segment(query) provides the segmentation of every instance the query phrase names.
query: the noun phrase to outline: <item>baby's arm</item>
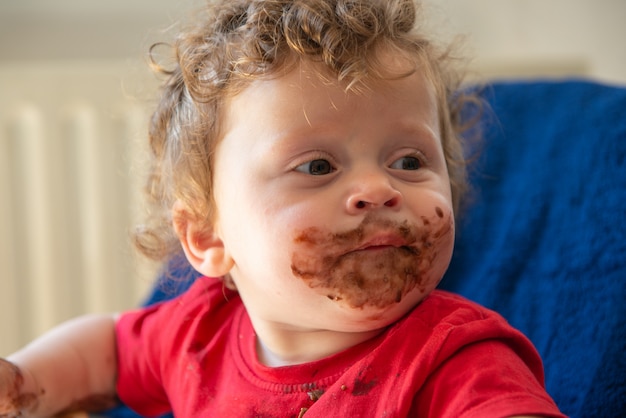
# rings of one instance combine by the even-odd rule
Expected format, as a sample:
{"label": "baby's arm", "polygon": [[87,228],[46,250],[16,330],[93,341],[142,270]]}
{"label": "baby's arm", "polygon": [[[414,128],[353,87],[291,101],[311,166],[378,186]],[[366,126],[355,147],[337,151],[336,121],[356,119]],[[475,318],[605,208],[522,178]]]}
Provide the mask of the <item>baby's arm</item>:
{"label": "baby's arm", "polygon": [[0,417],[26,416],[31,417],[47,417],[63,411],[74,410],[92,410],[105,409],[116,404],[115,387],[117,361],[115,339],[115,317],[111,315],[89,315],[69,321],[55,328],[19,351],[8,357],[7,361],[0,359]]}

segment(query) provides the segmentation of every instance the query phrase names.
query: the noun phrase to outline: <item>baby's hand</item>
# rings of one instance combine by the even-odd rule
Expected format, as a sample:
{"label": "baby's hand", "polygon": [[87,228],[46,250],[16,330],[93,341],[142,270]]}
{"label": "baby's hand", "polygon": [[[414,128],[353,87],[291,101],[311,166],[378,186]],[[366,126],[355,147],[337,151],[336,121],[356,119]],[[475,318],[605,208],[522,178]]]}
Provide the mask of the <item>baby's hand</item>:
{"label": "baby's hand", "polygon": [[10,418],[24,416],[24,413],[34,409],[38,402],[39,395],[35,393],[22,393],[22,389],[24,382],[24,378],[22,372],[17,366],[12,363],[0,358],[0,418]]}

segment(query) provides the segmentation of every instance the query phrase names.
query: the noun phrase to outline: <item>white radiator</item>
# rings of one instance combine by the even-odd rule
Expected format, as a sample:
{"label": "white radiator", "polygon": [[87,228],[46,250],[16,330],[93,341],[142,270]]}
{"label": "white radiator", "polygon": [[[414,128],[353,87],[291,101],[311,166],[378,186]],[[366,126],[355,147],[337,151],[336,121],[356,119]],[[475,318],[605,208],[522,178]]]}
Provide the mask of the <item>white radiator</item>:
{"label": "white radiator", "polygon": [[149,103],[136,100],[138,95],[153,91],[154,80],[148,73],[135,70],[128,63],[52,64],[29,63],[0,66],[0,356],[6,355],[59,322],[83,313],[114,311],[137,306],[150,284],[154,268],[134,254],[130,243],[129,232],[139,213],[143,178],[138,167],[145,150]]}

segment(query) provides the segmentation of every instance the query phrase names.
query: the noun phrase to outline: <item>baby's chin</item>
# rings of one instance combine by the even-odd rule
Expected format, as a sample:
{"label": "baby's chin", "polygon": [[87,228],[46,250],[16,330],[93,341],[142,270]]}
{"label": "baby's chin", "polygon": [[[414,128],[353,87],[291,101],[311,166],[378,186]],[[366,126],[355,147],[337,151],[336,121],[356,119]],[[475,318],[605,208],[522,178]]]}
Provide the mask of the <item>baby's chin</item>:
{"label": "baby's chin", "polygon": [[354,307],[340,301],[330,301],[335,303],[334,308],[341,313],[336,316],[342,320],[336,322],[335,326],[339,325],[346,332],[366,332],[378,330],[389,326],[402,318],[415,309],[435,288],[436,284],[432,288],[426,289],[415,289],[406,294],[400,301],[391,303],[386,306],[365,305],[358,307]]}

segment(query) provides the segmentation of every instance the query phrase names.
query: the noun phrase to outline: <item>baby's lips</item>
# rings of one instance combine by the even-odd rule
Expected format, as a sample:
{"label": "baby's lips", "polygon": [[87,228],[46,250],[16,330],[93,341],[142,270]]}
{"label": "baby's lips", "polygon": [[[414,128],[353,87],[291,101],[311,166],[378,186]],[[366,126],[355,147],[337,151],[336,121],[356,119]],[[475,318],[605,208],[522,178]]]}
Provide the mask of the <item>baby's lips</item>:
{"label": "baby's lips", "polygon": [[409,246],[410,244],[408,239],[396,233],[383,233],[381,234],[377,234],[372,237],[366,239],[352,251],[358,251],[373,248],[393,247],[397,248]]}

